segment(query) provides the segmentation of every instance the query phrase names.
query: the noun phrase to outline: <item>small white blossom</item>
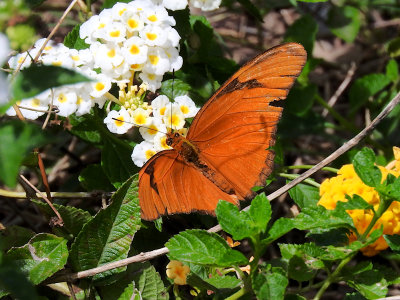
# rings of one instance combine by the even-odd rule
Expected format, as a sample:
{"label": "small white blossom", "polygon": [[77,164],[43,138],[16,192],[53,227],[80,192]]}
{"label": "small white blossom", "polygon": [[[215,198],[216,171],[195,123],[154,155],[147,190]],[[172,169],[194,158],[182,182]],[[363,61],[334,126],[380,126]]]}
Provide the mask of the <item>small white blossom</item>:
{"label": "small white blossom", "polygon": [[166,133],[167,129],[165,125],[163,124],[162,123],[161,119],[153,118],[151,118],[151,122],[145,127],[141,127],[140,126],[139,131],[144,140],[151,142],[155,141],[154,140],[154,137],[159,133]]}
{"label": "small white blossom", "polygon": [[195,116],[199,110],[198,106],[197,108],[196,106],[192,99],[186,95],[182,96],[179,96],[174,99],[176,104],[178,104],[180,108],[180,109],[183,114],[185,118],[190,118]]}
{"label": "small white blossom", "polygon": [[177,130],[182,129],[185,124],[185,118],[183,113],[182,112],[180,107],[175,103],[173,103],[172,106],[167,106],[163,119],[164,124],[169,128],[171,128]]}
{"label": "small white blossom", "polygon": [[150,114],[148,110],[144,110],[143,108],[137,108],[137,109],[133,111],[131,115],[132,117],[132,121],[135,125],[140,126],[147,126],[151,123],[151,119],[153,119],[148,115]]}
{"label": "small white blossom", "polygon": [[138,167],[142,167],[148,159],[150,159],[157,152],[154,148],[154,145],[151,143],[146,141],[141,142],[141,143],[136,145],[133,150],[131,157],[133,161]]}
{"label": "small white blossom", "polygon": [[132,120],[127,110],[123,107],[120,107],[122,108],[118,111],[113,110],[109,112],[107,116],[104,120],[104,122],[109,130],[109,131],[113,133],[122,134],[126,133],[129,129],[133,127]]}

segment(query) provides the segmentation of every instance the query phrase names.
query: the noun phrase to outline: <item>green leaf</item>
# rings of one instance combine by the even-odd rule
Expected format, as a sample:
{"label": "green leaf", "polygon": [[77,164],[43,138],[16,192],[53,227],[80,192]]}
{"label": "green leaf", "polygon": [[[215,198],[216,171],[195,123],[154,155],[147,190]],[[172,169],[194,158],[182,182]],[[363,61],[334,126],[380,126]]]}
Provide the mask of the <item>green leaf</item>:
{"label": "green leaf", "polygon": [[307,300],[307,299],[300,295],[288,294],[286,294],[284,299],[287,300]]}
{"label": "green leaf", "polygon": [[217,206],[216,211],[217,218],[219,223],[223,229],[225,231],[232,235],[233,239],[240,240],[244,238],[253,236],[260,233],[265,232],[267,224],[271,216],[271,208],[269,202],[264,193],[255,197],[252,201],[249,211],[239,211],[238,207],[226,201],[220,200]]}
{"label": "green leaf", "polygon": [[[393,201],[391,200],[400,201],[400,176],[396,178],[395,178],[393,182],[387,185],[383,191],[382,192],[389,198],[388,201]],[[389,178],[393,178],[395,177],[391,174],[388,174],[386,181],[387,182]]]}
{"label": "green leaf", "polygon": [[363,199],[362,197],[356,194],[353,194],[351,197],[347,195],[345,196],[348,201],[346,202],[338,201],[337,204],[340,208],[345,210],[362,209],[373,209],[374,207]]}
{"label": "green leaf", "polygon": [[98,164],[92,164],[83,169],[78,178],[83,187],[88,191],[113,191],[114,187],[109,180],[105,174],[103,168]]}
{"label": "green leaf", "polygon": [[[54,206],[61,216],[65,224],[58,230],[65,230],[75,238],[79,233],[85,224],[91,220],[92,220],[92,216],[88,212],[81,209],[70,206],[65,206],[53,203]],[[47,217],[49,219],[56,216],[54,212],[47,203],[36,200],[32,200],[44,213]]]}
{"label": "green leaf", "polygon": [[16,183],[16,178],[19,171],[19,168],[26,154],[35,147],[38,147],[48,141],[42,130],[34,124],[14,120],[0,123],[0,137],[1,141],[0,146],[0,180],[6,185],[10,187],[15,187]]}
{"label": "green leaf", "polygon": [[345,300],[364,300],[368,299],[366,298],[359,293],[355,292],[353,293],[346,293],[346,295],[344,299]]}
{"label": "green leaf", "polygon": [[119,300],[141,300],[142,298],[140,293],[135,287],[135,283],[133,282],[126,287],[124,291],[120,296],[118,299]]}
{"label": "green leaf", "polygon": [[267,225],[271,217],[272,212],[270,203],[265,194],[261,193],[256,196],[251,202],[251,204],[248,213],[249,211],[249,216],[255,228],[257,228],[259,232],[264,233],[266,230]]}
{"label": "green leaf", "polygon": [[223,238],[214,233],[209,233],[203,230],[186,230],[171,238],[166,244],[166,246],[169,250],[171,259],[175,259],[184,262],[189,262],[201,265],[221,267],[230,267],[233,265],[238,265],[247,264],[248,261],[242,253],[231,249]]}
{"label": "green leaf", "polygon": [[280,299],[284,299],[285,293],[286,288],[289,282],[284,270],[282,268],[276,267],[270,268],[269,266],[268,270],[263,270],[259,273],[255,274],[254,278],[252,281],[252,287],[258,299],[274,299],[278,300]]}
{"label": "green leaf", "polygon": [[66,37],[64,38],[64,42],[63,42],[66,47],[73,49],[81,50],[84,49],[89,48],[89,45],[85,43],[85,41],[84,40],[80,38],[79,32],[80,28],[80,25],[76,25],[72,30],[72,31],[68,33]]}
{"label": "green leaf", "polygon": [[131,156],[132,152],[132,148],[129,144],[124,141],[119,139],[108,132],[109,133],[102,133],[102,137],[104,144],[101,155],[101,165],[106,175],[112,184],[117,188],[131,176],[139,170],[133,163]]}
{"label": "green leaf", "polygon": [[97,144],[101,144],[101,139],[100,130],[104,125],[100,119],[97,115],[88,114],[81,116],[77,116],[73,114],[68,117],[69,121],[72,126],[71,133],[86,141],[90,143]]}
{"label": "green leaf", "polygon": [[361,24],[361,15],[359,9],[351,6],[332,6],[329,12],[328,17],[327,24],[330,29],[334,34],[348,43],[352,43],[355,39],[359,31]]}
{"label": "green leaf", "polygon": [[168,299],[169,295],[159,274],[149,262],[145,262],[143,263],[131,264],[127,266],[127,271],[120,274],[117,281],[111,284],[97,286],[101,299],[119,299],[126,290],[127,286],[131,286],[134,281],[134,287],[138,292],[143,300],[161,300]]}
{"label": "green leaf", "polygon": [[15,225],[11,225],[13,226],[8,226],[4,229],[0,231],[0,252],[1,250],[8,251],[10,248],[15,247],[20,247],[24,245],[29,242],[29,241],[35,234],[36,233],[27,228]]}
{"label": "green leaf", "polygon": [[309,83],[308,85],[304,86],[294,86],[290,91],[287,98],[285,106],[287,110],[296,115],[300,117],[304,115],[310,110],[313,105],[315,97],[317,93],[317,85]]}
{"label": "green leaf", "polygon": [[37,65],[33,64],[27,68],[21,70],[15,78],[12,87],[12,94],[15,99],[19,100],[32,97],[48,89],[65,85],[91,81],[90,79],[83,75],[72,70],[61,67],[44,65]]}
{"label": "green leaf", "polygon": [[178,96],[180,96],[187,95],[191,90],[191,86],[187,83],[179,79],[170,79],[162,82],[162,87],[161,85],[160,93],[167,96],[169,99],[173,99]]}
{"label": "green leaf", "polygon": [[141,273],[136,275],[135,281],[142,296],[142,300],[158,300],[169,299],[169,295],[163,283],[159,274],[152,265],[144,269]]}
{"label": "green leaf", "polygon": [[[108,263],[126,258],[128,254],[132,240],[141,223],[139,202],[138,197],[138,180],[136,175],[123,184],[112,197],[112,203],[105,209],[99,212],[90,222],[86,223],[73,244],[71,248],[71,261],[73,266],[76,271],[84,270],[100,266]],[[93,277],[94,280],[102,279],[110,275],[119,273],[127,268],[123,267],[98,274]]]}
{"label": "green leaf", "polygon": [[0,264],[0,298],[10,294],[16,299],[23,300],[34,300],[38,299],[36,291],[33,285],[27,278],[18,268],[17,266],[8,262]]}
{"label": "green leaf", "polygon": [[267,233],[267,237],[262,240],[261,243],[265,245],[267,245],[284,235],[296,227],[294,225],[293,219],[285,218],[281,218],[276,221],[273,224],[270,229],[268,229]]}
{"label": "green leaf", "polygon": [[302,209],[306,207],[315,207],[317,204],[320,198],[319,193],[319,189],[313,186],[312,186],[305,184],[299,184],[289,190],[289,194],[293,201]]}
{"label": "green leaf", "polygon": [[313,208],[311,207],[304,208],[300,214],[293,220],[295,228],[302,230],[308,230],[316,228],[324,228],[329,229],[342,227],[352,229],[353,227],[353,221],[351,217],[347,214],[345,210],[340,209],[332,210],[328,210],[321,206],[318,206]]}
{"label": "green leaf", "polygon": [[284,40],[286,42],[296,42],[302,44],[306,50],[309,55],[311,56],[318,29],[318,25],[313,17],[309,15],[305,15],[298,19],[287,29]]}
{"label": "green leaf", "polygon": [[239,279],[233,276],[225,275],[227,276],[217,276],[217,275],[210,278],[206,278],[205,281],[213,286],[217,289],[233,289],[238,287],[242,281]]}
{"label": "green leaf", "polygon": [[55,273],[63,268],[67,261],[68,256],[67,241],[64,239],[51,234],[46,234],[42,233],[35,236],[25,245],[19,248],[13,248],[6,254],[6,258],[14,262],[29,278],[32,283],[38,284]]}
{"label": "green leaf", "polygon": [[352,287],[358,291],[362,295],[368,299],[373,299],[382,298],[386,296],[388,291],[388,285],[382,274],[378,270],[372,269],[374,270],[367,270],[363,272],[357,274],[353,274],[346,279],[346,281],[350,287]]}
{"label": "green leaf", "polygon": [[372,73],[374,74],[369,74],[358,79],[353,83],[350,89],[349,94],[349,98],[351,106],[351,113],[355,112],[361,107],[367,103],[370,97],[374,96],[376,94],[384,88],[391,82],[388,77],[384,74],[378,74]]}
{"label": "green leaf", "polygon": [[384,235],[384,238],[388,244],[391,250],[392,249],[394,251],[400,251],[400,235]]}
{"label": "green leaf", "polygon": [[364,148],[356,154],[353,159],[353,164],[355,171],[359,177],[363,182],[365,184],[372,187],[379,187],[381,184],[382,176],[381,172],[378,167],[374,164],[375,162],[375,155],[373,151],[369,148]]}
{"label": "green leaf", "polygon": [[302,2],[315,3],[322,2],[326,2],[329,0],[297,0],[297,2]]}
{"label": "green leaf", "polygon": [[396,61],[397,60],[391,59],[386,66],[386,77],[393,82],[396,82],[399,77],[399,74],[398,65]]}

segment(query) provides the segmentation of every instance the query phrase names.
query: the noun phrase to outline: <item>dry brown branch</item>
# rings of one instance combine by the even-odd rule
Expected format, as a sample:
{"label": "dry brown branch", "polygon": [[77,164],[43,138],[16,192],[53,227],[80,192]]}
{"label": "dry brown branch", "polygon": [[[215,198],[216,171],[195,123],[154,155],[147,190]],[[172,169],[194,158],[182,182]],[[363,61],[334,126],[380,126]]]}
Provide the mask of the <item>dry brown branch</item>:
{"label": "dry brown branch", "polygon": [[60,214],[59,213],[48,198],[41,192],[31,183],[30,184],[29,180],[22,175],[19,175],[22,180],[27,184],[34,190],[41,195],[41,199],[42,197],[51,208],[54,212],[59,220],[58,224],[63,224],[64,222]]}

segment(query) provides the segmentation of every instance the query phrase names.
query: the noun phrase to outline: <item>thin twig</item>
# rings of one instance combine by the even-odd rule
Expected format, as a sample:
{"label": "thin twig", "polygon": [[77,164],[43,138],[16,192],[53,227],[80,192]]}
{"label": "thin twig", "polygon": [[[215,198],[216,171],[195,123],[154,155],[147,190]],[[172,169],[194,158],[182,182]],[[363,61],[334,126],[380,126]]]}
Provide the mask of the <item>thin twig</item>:
{"label": "thin twig", "polygon": [[76,3],[79,0],[73,0],[64,12],[62,16],[48,36],[37,54],[34,59],[34,62],[37,62],[38,59],[42,53],[48,42],[52,37],[58,29],[66,17],[67,15]]}
{"label": "thin twig", "polygon": [[51,113],[51,112],[53,109],[54,92],[52,88],[50,89],[51,95],[51,99],[47,115],[44,122],[42,126],[42,130],[44,130],[46,127],[50,119]]}
{"label": "thin twig", "polygon": [[51,208],[54,212],[58,218],[60,222],[59,223],[59,224],[63,224],[64,222],[61,216],[54,206],[53,205],[45,195],[36,188],[33,184],[29,182],[30,181],[23,176],[24,175],[19,175],[22,180],[27,184],[34,190],[41,195],[41,196]]}
{"label": "thin twig", "polygon": [[[339,86],[336,91],[327,102],[330,107],[333,107],[340,96],[344,91],[347,87],[351,81],[356,69],[356,65],[353,61],[351,65],[351,66],[346,75],[344,80],[343,81]],[[325,117],[327,116],[328,112],[329,111],[325,108],[322,113],[322,116]]]}
{"label": "thin twig", "polygon": [[[95,192],[51,192],[51,194],[52,198],[65,199],[96,199],[101,200],[103,196],[104,197],[109,198],[114,194],[111,192],[103,192],[97,191],[99,192],[93,191]],[[0,198],[5,198],[24,199],[28,198],[26,192],[17,192],[0,189]],[[35,197],[39,199],[42,198],[42,193],[37,193],[32,195],[32,197]]]}
{"label": "thin twig", "polygon": [[39,149],[35,149],[35,152],[37,152],[38,162],[39,167],[41,174],[42,179],[45,187],[47,197],[51,203],[52,201],[51,192],[47,178],[47,177],[43,161],[40,154]]}
{"label": "thin twig", "polygon": [[[352,139],[347,142],[326,158],[312,168],[305,172],[293,181],[267,196],[270,201],[278,197],[325,166],[330,163],[350,149],[355,146],[377,126],[393,109],[400,101],[400,93],[398,93],[382,111],[371,123]],[[133,263],[146,261],[168,253],[169,251],[167,247],[162,248],[147,252],[114,262],[95,268],[75,273],[60,276],[52,278],[49,278],[49,282],[72,281],[78,279],[96,275],[96,274]],[[208,232],[217,232],[221,230],[220,224],[209,229]],[[249,206],[244,209],[244,210],[248,210]]]}

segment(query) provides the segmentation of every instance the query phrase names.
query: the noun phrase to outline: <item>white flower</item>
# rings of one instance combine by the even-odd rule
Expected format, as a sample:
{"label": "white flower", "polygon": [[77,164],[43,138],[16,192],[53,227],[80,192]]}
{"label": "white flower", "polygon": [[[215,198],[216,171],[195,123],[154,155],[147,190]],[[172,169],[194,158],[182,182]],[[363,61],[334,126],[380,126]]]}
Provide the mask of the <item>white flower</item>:
{"label": "white flower", "polygon": [[112,43],[104,44],[97,43],[91,45],[90,49],[91,49],[95,59],[95,66],[97,66],[104,70],[111,70],[115,67],[119,66],[124,60],[123,54],[121,52],[120,48],[116,45]]}
{"label": "white flower", "polygon": [[91,108],[94,106],[94,101],[92,101],[89,95],[77,95],[77,100],[76,105],[77,103],[77,109],[75,113],[78,117],[79,116],[89,113]]}
{"label": "white flower", "polygon": [[109,112],[107,116],[104,120],[104,122],[109,130],[109,131],[113,133],[122,134],[126,133],[129,129],[133,127],[132,121],[130,116],[127,110],[123,107],[121,107],[120,111],[117,111],[113,110]]}
{"label": "white flower", "polygon": [[156,118],[161,119],[164,117],[167,106],[171,105],[171,103],[166,95],[160,95],[151,101],[151,106],[153,110],[153,116]]}
{"label": "white flower", "polygon": [[70,89],[64,87],[64,88],[55,89],[54,94],[54,96],[53,105],[57,106],[59,110],[58,115],[65,117],[66,117],[74,113],[77,109],[77,96],[74,90],[72,89],[74,88]]}
{"label": "white flower", "polygon": [[139,75],[139,77],[143,82],[147,84],[149,90],[153,92],[154,92],[159,88],[161,87],[161,83],[163,76],[154,74],[153,73],[141,72]]}
{"label": "white flower", "polygon": [[[25,118],[33,120],[37,119],[41,115],[45,114],[48,109],[49,97],[50,91],[46,89],[46,91],[34,97],[17,102],[17,104],[19,107],[20,111]],[[12,106],[7,110],[6,114],[10,116],[14,116],[17,114]]]}
{"label": "white flower", "polygon": [[178,70],[182,67],[183,63],[183,60],[181,56],[179,56],[179,53],[177,49],[172,47],[169,47],[171,48],[164,49],[166,54],[169,59],[170,63],[170,67],[169,72],[177,71]]}
{"label": "white flower", "polygon": [[151,158],[155,153],[156,155],[156,151],[153,144],[146,141],[144,141],[139,144],[136,145],[133,150],[131,157],[133,161],[138,167],[142,167],[147,160]]}
{"label": "white flower", "polygon": [[221,4],[221,0],[191,0],[191,4],[195,7],[199,8],[204,11],[211,11],[219,8],[220,4]]}
{"label": "white flower", "polygon": [[138,13],[134,12],[130,10],[128,10],[124,12],[122,16],[122,20],[125,24],[128,31],[129,32],[137,32],[142,30],[144,26],[144,22]]}
{"label": "white flower", "polygon": [[32,51],[29,51],[29,54],[26,52],[19,54],[10,58],[8,62],[9,66],[13,69],[17,69],[18,66],[21,65],[21,69],[25,68],[31,65],[32,61],[32,58],[35,56],[33,52],[32,54]]}
{"label": "white flower", "polygon": [[188,4],[188,1],[186,0],[163,0],[162,3],[162,5],[168,9],[175,11],[176,10],[181,10],[185,9]]}
{"label": "white flower", "polygon": [[174,28],[170,27],[169,27],[165,29],[167,33],[167,44],[171,47],[178,47],[179,45],[180,38],[179,34]]}
{"label": "white flower", "polygon": [[167,106],[163,119],[164,124],[169,128],[171,128],[177,130],[182,129],[185,124],[185,118],[178,104],[173,103],[172,106]]}
{"label": "white flower", "polygon": [[121,23],[114,22],[105,28],[105,34],[101,37],[105,40],[109,42],[118,43],[123,41],[126,40],[126,27]]}
{"label": "white flower", "polygon": [[190,118],[195,116],[199,110],[196,106],[192,99],[186,95],[182,96],[179,96],[174,99],[176,104],[178,104],[180,108],[180,109],[183,114],[185,118]]}
{"label": "white flower", "polygon": [[144,40],[147,45],[152,46],[158,46],[163,47],[166,43],[168,38],[168,34],[165,29],[159,26],[153,25],[146,25],[143,30],[139,32],[140,37]]}
{"label": "white flower", "polygon": [[127,63],[136,65],[139,64],[143,64],[147,59],[148,48],[144,43],[143,39],[140,38],[136,36],[129,38],[124,44],[124,48],[123,46],[122,52],[127,62]]}
{"label": "white flower", "polygon": [[96,81],[95,81],[91,83],[92,89],[92,90],[90,93],[91,96],[96,98],[102,96],[111,89],[111,80],[106,76],[102,74],[100,74],[96,76]]}
{"label": "white flower", "polygon": [[136,108],[131,114],[133,123],[138,126],[147,126],[151,123],[151,119],[153,119],[148,115],[150,115],[149,111],[142,108]]}
{"label": "white flower", "polygon": [[151,120],[149,124],[145,127],[141,127],[140,126],[139,131],[144,140],[151,142],[153,142],[155,136],[159,133],[166,133],[167,131],[166,126],[162,123],[161,119],[153,118],[151,118]]}
{"label": "white flower", "polygon": [[164,50],[163,48],[157,47],[150,47],[148,50],[148,59],[143,68],[143,71],[148,73],[152,73],[158,75],[162,75],[170,69],[170,62],[168,56]]}
{"label": "white flower", "polygon": [[41,61],[46,65],[50,65],[62,67],[67,68],[71,68],[74,66],[74,62],[68,53],[56,52],[54,53],[48,53],[48,54],[41,57]]}
{"label": "white flower", "polygon": [[175,24],[175,20],[171,17],[169,16],[167,11],[164,7],[160,6],[155,6],[153,10],[148,9],[144,11],[145,18],[145,22],[149,24],[160,25],[167,25],[174,26]]}

